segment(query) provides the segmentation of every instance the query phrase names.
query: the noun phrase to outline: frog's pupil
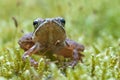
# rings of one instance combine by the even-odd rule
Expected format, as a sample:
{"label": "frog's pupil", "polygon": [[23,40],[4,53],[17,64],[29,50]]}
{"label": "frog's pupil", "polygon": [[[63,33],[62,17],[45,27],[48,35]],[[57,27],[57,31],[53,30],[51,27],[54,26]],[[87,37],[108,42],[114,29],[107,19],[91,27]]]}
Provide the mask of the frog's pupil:
{"label": "frog's pupil", "polygon": [[38,21],[34,21],[33,24],[35,30],[38,26]]}
{"label": "frog's pupil", "polygon": [[38,21],[34,21],[33,24],[35,27],[38,23]]}

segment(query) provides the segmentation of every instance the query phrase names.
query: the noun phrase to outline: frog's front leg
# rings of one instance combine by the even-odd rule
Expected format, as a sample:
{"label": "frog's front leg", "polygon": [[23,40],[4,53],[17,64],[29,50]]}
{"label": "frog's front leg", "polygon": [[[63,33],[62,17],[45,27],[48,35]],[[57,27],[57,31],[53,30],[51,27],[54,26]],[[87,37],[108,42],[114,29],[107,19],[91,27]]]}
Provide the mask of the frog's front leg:
{"label": "frog's front leg", "polygon": [[85,56],[81,54],[80,53],[78,50],[74,49],[73,52],[73,58],[72,63],[71,61],[69,65],[72,67],[73,67],[77,64],[79,60],[82,62],[81,56]]}
{"label": "frog's front leg", "polygon": [[29,34],[26,34],[19,39],[18,43],[20,47],[21,48],[25,51],[27,51],[29,49],[35,44],[33,40],[32,39],[32,33],[27,33]]}
{"label": "frog's front leg", "polygon": [[26,51],[25,52],[22,57],[22,58],[25,62],[25,60],[28,56],[32,56],[31,55],[36,53],[42,49],[43,48],[41,48],[39,43],[36,43],[36,44],[31,47],[31,48]]}
{"label": "frog's front leg", "polygon": [[72,48],[68,50],[70,51],[71,49],[72,55],[71,54],[72,58],[71,56],[72,60],[68,65],[72,67],[73,68],[78,62],[79,61],[83,62],[82,61],[82,57],[84,57],[84,55],[80,53],[84,51],[84,46],[75,42],[75,41],[68,39],[66,39],[66,43],[68,47],[68,48]]}
{"label": "frog's front leg", "polygon": [[[25,62],[26,57],[38,52],[40,50],[39,46],[40,46],[37,42],[35,45],[35,43],[32,39],[32,34],[34,33],[30,33],[26,34],[19,39],[18,43],[20,46],[25,52],[22,57],[22,58]],[[30,58],[31,65],[35,66],[39,63],[34,60],[34,59]]]}
{"label": "frog's front leg", "polygon": [[[42,50],[43,48],[39,45],[41,44],[36,43],[36,44],[31,47],[31,48],[26,51],[25,52],[22,57],[22,60],[25,61],[27,57],[31,56],[33,54],[37,53],[37,52]],[[38,62],[37,62],[33,59],[30,57],[30,62],[32,66],[38,66]]]}

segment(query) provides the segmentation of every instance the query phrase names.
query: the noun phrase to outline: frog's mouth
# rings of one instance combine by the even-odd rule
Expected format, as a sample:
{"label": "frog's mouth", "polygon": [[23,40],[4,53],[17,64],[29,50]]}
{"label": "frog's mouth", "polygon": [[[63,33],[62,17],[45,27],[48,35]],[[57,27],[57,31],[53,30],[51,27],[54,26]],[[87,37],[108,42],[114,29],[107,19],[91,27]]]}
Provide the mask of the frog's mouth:
{"label": "frog's mouth", "polygon": [[64,42],[66,38],[66,35],[64,27],[57,21],[53,20],[49,20],[51,19],[44,21],[43,23],[39,25],[37,29],[35,31],[33,35],[33,40],[37,42],[41,42],[39,43],[43,44],[41,43],[46,44],[55,44],[57,40],[58,41],[59,39],[60,42]]}

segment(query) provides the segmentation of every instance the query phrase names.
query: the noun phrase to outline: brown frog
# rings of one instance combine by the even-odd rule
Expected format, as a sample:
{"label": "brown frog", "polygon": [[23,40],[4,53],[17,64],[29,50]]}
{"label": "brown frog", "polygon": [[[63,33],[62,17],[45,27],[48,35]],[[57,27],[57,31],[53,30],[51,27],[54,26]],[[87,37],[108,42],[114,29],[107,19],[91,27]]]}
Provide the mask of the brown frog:
{"label": "brown frog", "polygon": [[[53,54],[55,54],[59,56],[62,56],[66,58],[71,58],[72,60],[69,65],[73,67],[77,64],[79,60],[82,61],[82,58],[84,55],[80,53],[84,51],[84,46],[80,44],[79,44],[76,42],[67,38],[66,37],[65,25],[65,21],[64,19],[60,17],[55,17],[57,18],[48,18],[44,19],[38,18],[37,19],[33,21],[34,30],[33,33],[29,33],[20,38],[20,40],[18,42],[21,48],[24,49],[25,53],[23,55],[22,59],[25,60],[27,56],[31,56],[33,54],[38,54],[38,52],[45,53],[49,53],[49,54],[48,58],[49,57]],[[35,65],[39,63],[35,62],[32,58],[31,61],[31,62],[35,64]]]}

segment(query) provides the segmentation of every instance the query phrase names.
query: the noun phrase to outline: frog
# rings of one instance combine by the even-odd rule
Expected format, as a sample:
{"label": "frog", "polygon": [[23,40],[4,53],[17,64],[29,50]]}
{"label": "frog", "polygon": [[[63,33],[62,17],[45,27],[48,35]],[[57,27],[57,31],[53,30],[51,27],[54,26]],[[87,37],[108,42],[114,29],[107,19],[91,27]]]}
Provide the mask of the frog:
{"label": "frog", "polygon": [[[71,60],[68,65],[72,67],[74,67],[79,61],[83,62],[81,58],[85,56],[81,53],[83,52],[85,48],[82,44],[78,43],[75,41],[68,38],[66,32],[65,28],[65,24],[66,22],[64,18],[60,17],[56,17],[54,18],[48,18],[42,19],[44,18],[38,18],[33,21],[34,31],[24,35],[19,39],[18,43],[21,49],[22,48],[24,51],[24,53],[22,57],[22,59],[24,62],[29,55],[30,58],[32,54],[42,55],[42,54],[46,53],[50,54],[48,56],[48,58],[53,54],[57,55],[58,56],[63,56],[65,58],[70,58]],[[30,62],[34,64],[34,65],[38,65],[38,61],[37,63],[34,59],[31,58]],[[43,55],[46,56],[47,56],[47,55]]]}

